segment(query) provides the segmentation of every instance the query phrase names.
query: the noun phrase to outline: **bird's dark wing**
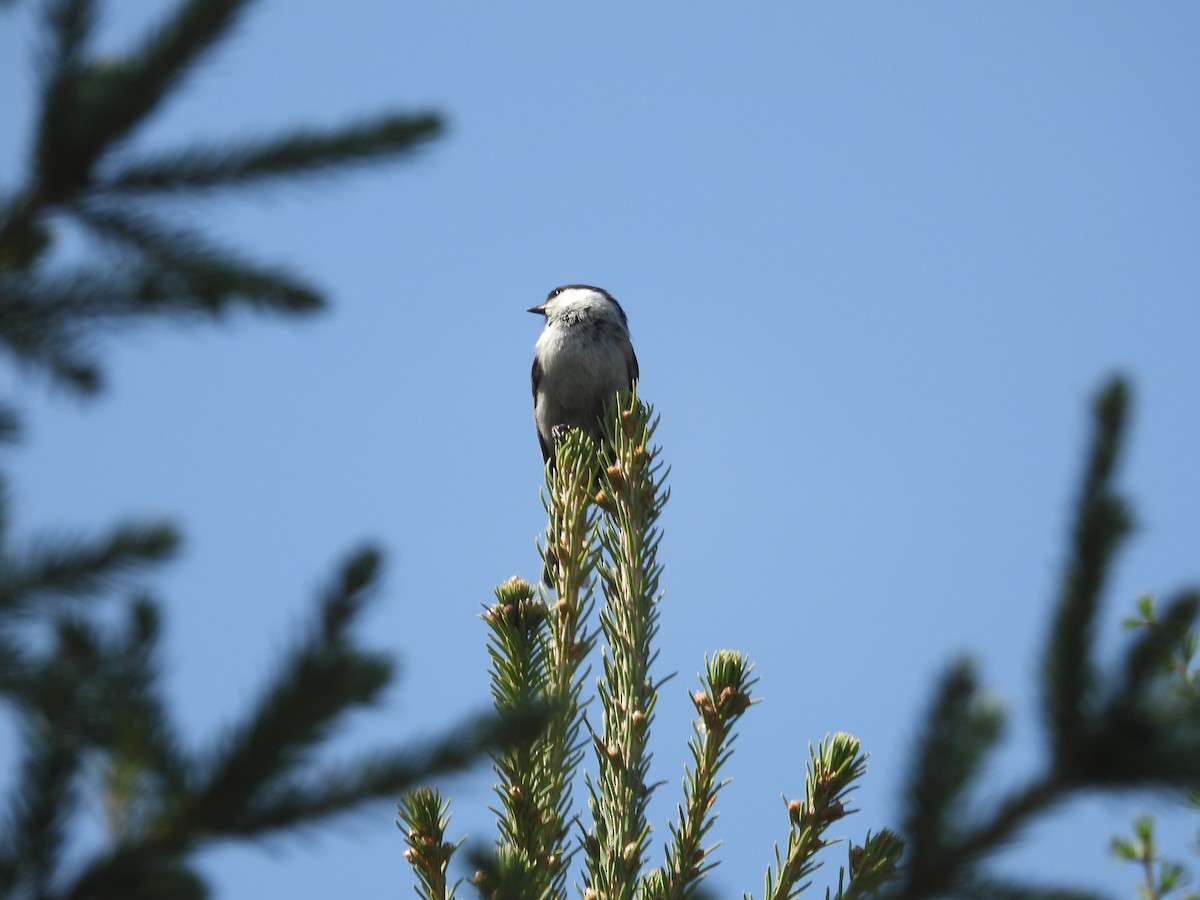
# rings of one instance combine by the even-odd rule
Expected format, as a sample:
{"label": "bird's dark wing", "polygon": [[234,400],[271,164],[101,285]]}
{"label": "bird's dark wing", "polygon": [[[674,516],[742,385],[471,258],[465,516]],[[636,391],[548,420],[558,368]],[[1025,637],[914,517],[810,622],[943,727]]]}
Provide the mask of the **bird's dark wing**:
{"label": "bird's dark wing", "polygon": [[[543,372],[538,358],[535,356],[532,366],[531,378],[532,394],[536,414],[538,390],[543,376]],[[550,459],[552,455],[552,448],[543,438],[540,429],[536,429],[538,433],[538,439],[544,462]]]}
{"label": "bird's dark wing", "polygon": [[639,366],[636,354],[633,349],[632,345],[629,345],[629,350],[628,355],[627,366],[629,373],[631,385],[639,379]]}

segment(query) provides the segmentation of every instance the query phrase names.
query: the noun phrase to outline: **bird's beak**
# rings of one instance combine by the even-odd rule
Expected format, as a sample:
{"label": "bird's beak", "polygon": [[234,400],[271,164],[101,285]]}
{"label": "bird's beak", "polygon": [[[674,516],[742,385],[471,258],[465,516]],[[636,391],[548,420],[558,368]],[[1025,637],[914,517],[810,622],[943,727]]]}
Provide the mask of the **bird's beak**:
{"label": "bird's beak", "polygon": [[536,314],[545,315],[546,313],[544,304],[540,306],[536,306],[528,309],[527,312]]}

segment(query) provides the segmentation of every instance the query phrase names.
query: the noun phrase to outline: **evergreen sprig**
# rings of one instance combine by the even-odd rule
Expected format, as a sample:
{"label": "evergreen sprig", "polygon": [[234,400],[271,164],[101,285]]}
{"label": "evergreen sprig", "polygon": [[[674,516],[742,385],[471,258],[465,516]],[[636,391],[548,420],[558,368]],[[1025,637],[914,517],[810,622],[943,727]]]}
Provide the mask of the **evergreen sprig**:
{"label": "evergreen sprig", "polygon": [[599,464],[598,449],[587,434],[569,431],[556,445],[556,466],[547,467],[547,489],[551,495],[549,532],[555,541],[554,552],[543,555],[553,577],[555,601],[550,607],[546,694],[556,711],[550,720],[540,764],[546,787],[544,807],[547,858],[554,857],[547,887],[556,897],[565,893],[568,868],[575,852],[569,841],[569,830],[574,821],[572,784],[584,756],[583,715],[587,701],[583,697],[584,682],[589,672],[588,662],[598,639],[588,623],[594,607],[595,573],[600,560],[597,533],[599,517],[593,494]]}
{"label": "evergreen sprig", "polygon": [[[1128,617],[1122,622],[1125,627],[1139,632],[1134,655],[1138,660],[1129,675],[1137,674],[1138,692],[1152,693],[1165,705],[1192,711],[1195,717],[1200,717],[1200,671],[1193,667],[1200,635],[1193,629],[1180,627],[1196,592],[1184,592],[1163,615],[1159,613],[1155,596],[1147,593],[1137,599],[1135,616]],[[1139,815],[1132,823],[1132,837],[1113,836],[1109,851],[1116,859],[1136,864],[1142,872],[1137,896],[1159,900],[1178,896],[1178,900],[1200,900],[1200,893],[1186,889],[1194,883],[1184,864],[1164,858],[1158,845],[1154,818],[1148,815]],[[1192,809],[1200,810],[1200,785],[1191,789],[1186,799]],[[1193,853],[1200,854],[1200,837],[1191,848]]]}
{"label": "evergreen sprig", "polygon": [[528,743],[516,745],[493,757],[500,805],[495,811],[500,835],[494,859],[478,859],[482,874],[476,883],[487,895],[510,896],[518,883],[523,897],[559,897],[565,889],[568,864],[573,854],[568,838],[571,816],[571,782],[583,754],[581,737],[583,666],[594,643],[585,620],[593,604],[591,578],[597,559],[592,491],[596,476],[596,450],[586,434],[566,434],[557,447],[556,465],[547,467],[547,510],[550,515],[549,540],[543,551],[544,570],[557,586],[557,600],[549,604],[525,580],[513,578],[496,589],[496,601],[483,616],[489,628],[492,698],[501,713],[518,703],[544,702],[549,713],[546,728]]}
{"label": "evergreen sprig", "polygon": [[940,842],[968,819],[966,801],[970,791],[977,783],[987,757],[1001,734],[1005,721],[1004,711],[996,702],[981,695],[972,663],[965,659],[955,663],[942,678],[920,733],[907,783],[905,833],[910,836],[906,870],[915,881],[937,879],[936,870],[955,858],[955,847]]}
{"label": "evergreen sprig", "polygon": [[[854,811],[847,808],[850,795],[866,772],[866,754],[862,752],[860,742],[850,734],[839,733],[828,737],[815,748],[810,745],[805,782],[805,797],[786,802],[790,825],[787,847],[783,853],[775,846],[775,865],[766,872],[763,897],[767,900],[793,900],[810,886],[806,879],[822,864],[817,855],[837,840],[826,840],[827,829]],[[841,896],[852,895],[854,876],[861,873],[865,883],[877,885],[888,880],[903,848],[903,842],[889,831],[867,841],[856,855],[852,850],[850,887],[841,891]],[[843,869],[843,883],[847,874]]]}
{"label": "evergreen sprig", "polygon": [[425,900],[454,900],[456,886],[449,883],[447,875],[450,859],[463,842],[450,843],[444,838],[450,821],[449,805],[435,789],[419,788],[405,794],[399,806],[399,820],[397,824],[403,833],[408,848],[405,852],[405,859],[414,868],[420,883],[416,893]]}
{"label": "evergreen sprig", "polygon": [[44,611],[49,600],[70,598],[84,601],[127,584],[129,578],[173,557],[180,543],[180,536],[168,522],[119,525],[98,539],[55,537],[43,537],[28,547],[9,552],[0,562],[0,608],[11,623]]}
{"label": "evergreen sprig", "polygon": [[1048,759],[1042,770],[987,809],[968,815],[978,775],[999,742],[1002,720],[999,708],[981,696],[970,668],[958,663],[945,677],[917,743],[906,794],[906,833],[911,850],[899,879],[881,896],[895,900],[944,896],[1036,898],[1093,896],[1076,890],[1029,885],[982,875],[980,866],[1045,811],[1088,789],[1168,788],[1181,792],[1200,782],[1200,709],[1159,689],[1155,675],[1162,672],[1170,654],[1195,628],[1200,601],[1196,591],[1183,591],[1165,612],[1160,627],[1142,634],[1128,646],[1123,660],[1106,673],[1096,659],[1095,632],[1105,585],[1133,518],[1127,503],[1113,485],[1123,441],[1130,392],[1123,381],[1115,378],[1100,391],[1094,406],[1094,428],[1070,535],[1070,547],[1043,661],[1044,722]]}
{"label": "evergreen sprig", "polygon": [[851,844],[848,849],[848,864],[840,869],[838,886],[836,894],[826,889],[826,900],[856,900],[878,896],[879,891],[895,878],[904,850],[905,842],[898,834],[887,829],[874,834],[868,832],[861,844]]}
{"label": "evergreen sprig", "polygon": [[[1132,825],[1133,837],[1113,837],[1109,850],[1118,859],[1137,865],[1141,869],[1142,883],[1139,887],[1139,896],[1148,900],[1165,900],[1172,895],[1180,894],[1188,887],[1190,880],[1184,865],[1164,858],[1157,843],[1153,818],[1147,815],[1136,817]],[[1200,895],[1189,890],[1185,895],[1179,896],[1178,900],[1200,900]]]}
{"label": "evergreen sprig", "polygon": [[[463,768],[488,752],[525,744],[546,724],[545,702],[512,704],[504,715],[473,716],[446,736],[344,757],[331,757],[327,745],[349,712],[376,704],[394,672],[390,658],[361,646],[353,631],[378,584],[382,555],[370,547],[350,556],[317,601],[314,617],[261,690],[221,737],[195,749],[184,741],[162,692],[159,607],[141,584],[180,544],[175,527],[155,521],[118,526],[96,536],[21,540],[13,535],[0,482],[0,689],[14,718],[16,772],[0,801],[0,895],[54,900],[140,897],[185,900],[209,895],[192,856],[213,842],[261,838],[314,827],[410,788],[432,774]],[[183,192],[242,191],[264,184],[290,183],[405,156],[438,134],[441,121],[433,114],[382,113],[334,130],[302,126],[278,137],[159,150],[135,147],[132,141],[243,18],[250,0],[180,0],[122,54],[98,56],[94,35],[105,10],[100,0],[44,0],[39,47],[40,101],[25,177],[0,193],[0,349],[10,361],[85,395],[101,387],[100,339],[147,321],[190,323],[247,308],[292,316],[323,307],[324,294],[288,269],[265,264],[196,229],[169,200]],[[100,850],[90,854],[75,829],[99,800],[107,829]],[[11,404],[0,401],[0,442],[14,441],[20,421]],[[125,618],[117,619],[100,601],[128,597]]]}
{"label": "evergreen sprig", "polygon": [[586,840],[587,860],[586,885],[599,896],[619,900],[633,898],[640,882],[650,831],[645,812],[654,786],[650,783],[647,744],[659,689],[651,674],[658,623],[659,580],[657,520],[670,494],[663,484],[666,474],[651,442],[658,422],[652,411],[633,394],[615,399],[613,413],[606,417],[605,441],[612,449],[612,462],[604,471],[596,503],[605,512],[600,538],[605,557],[599,568],[606,602],[599,616],[607,650],[598,689],[602,710],[602,732],[592,734],[599,768],[595,779],[587,779],[593,823]]}
{"label": "evergreen sprig", "polygon": [[493,699],[499,711],[517,702],[544,701],[551,709],[546,730],[527,746],[518,746],[494,758],[500,807],[496,812],[500,838],[495,859],[481,863],[489,895],[509,896],[518,882],[523,896],[540,897],[562,896],[573,851],[568,840],[572,816],[571,783],[583,755],[581,694],[586,661],[595,642],[585,623],[593,604],[591,574],[597,565],[596,522],[592,493],[596,478],[596,448],[588,436],[575,431],[564,436],[556,448],[556,465],[547,467],[547,510],[550,516],[549,541],[543,552],[545,570],[555,582],[557,599],[549,604],[538,596],[530,584],[514,577],[496,590],[496,602],[484,615],[490,631],[489,646]]}
{"label": "evergreen sprig", "polygon": [[[526,705],[505,718],[473,719],[451,734],[424,745],[382,750],[337,763],[319,762],[315,753],[348,710],[374,702],[391,671],[386,659],[356,647],[350,634],[378,580],[379,555],[371,549],[352,555],[319,600],[315,620],[248,713],[215,748],[198,753],[185,750],[157,693],[157,608],[145,602],[134,605],[125,635],[112,640],[82,619],[64,619],[58,630],[58,650],[20,685],[27,726],[27,774],[12,802],[15,843],[0,846],[0,874],[11,887],[38,890],[43,897],[175,896],[162,886],[202,880],[188,869],[187,855],[212,841],[269,836],[308,827],[361,808],[364,802],[390,798],[430,775],[462,768],[488,749],[524,743],[544,726],[545,713]],[[106,761],[106,801],[114,847],[91,860],[64,887],[60,851],[65,827],[83,800],[71,792],[84,760],[99,752]]]}
{"label": "evergreen sprig", "polygon": [[[539,735],[529,742],[513,746],[493,756],[493,768],[500,780],[495,789],[501,806],[495,811],[502,846],[509,849],[515,863],[523,865],[526,880],[531,884],[549,886],[561,851],[549,839],[553,824],[547,807],[548,775],[542,763],[546,750],[544,736]],[[492,660],[490,675],[494,703],[499,712],[542,698],[548,680],[546,627],[547,607],[528,582],[514,577],[496,590],[496,602],[483,616],[489,627],[489,654]]]}
{"label": "evergreen sprig", "polygon": [[[468,855],[476,873],[471,881],[480,896],[492,900],[558,900],[567,896],[566,877],[574,850],[567,844],[567,826],[574,821],[570,786],[581,756],[586,660],[598,642],[588,629],[594,572],[599,572],[606,602],[600,616],[603,645],[603,674],[597,684],[603,729],[587,728],[597,759],[597,774],[585,773],[593,826],[582,834],[584,898],[705,898],[703,879],[716,864],[714,844],[704,845],[716,819],[716,796],[729,780],[722,773],[732,754],[736,724],[752,703],[752,666],[739,652],[720,651],[707,660],[702,689],[691,696],[697,715],[689,747],[694,761],[684,778],[684,795],[661,868],[644,870],[649,827],[645,807],[650,794],[648,738],[661,683],[652,678],[659,601],[658,518],[668,497],[659,449],[651,444],[658,419],[651,408],[632,395],[613,398],[599,448],[588,435],[570,429],[557,441],[555,465],[547,467],[548,540],[542,555],[545,575],[557,598],[544,603],[529,583],[515,577],[497,588],[495,601],[483,615],[489,629],[493,700],[498,709],[534,696],[550,701],[549,726],[531,742],[496,756],[499,838],[490,854],[477,848]],[[821,775],[809,778],[810,801],[829,820],[809,834],[816,835],[846,812],[841,805],[852,781],[862,775],[865,760],[855,739],[841,734],[820,748]],[[838,898],[864,897],[892,877],[903,843],[891,832],[880,832],[852,849],[850,867],[842,872]],[[784,897],[794,895],[795,861],[779,882]],[[809,841],[800,873],[811,871],[811,856],[829,842]],[[417,869],[418,892],[427,897],[431,876]],[[416,867],[429,865],[414,855],[409,861]]]}
{"label": "evergreen sprig", "polygon": [[718,793],[731,779],[720,779],[720,772],[733,753],[734,726],[752,703],[751,689],[758,680],[751,677],[752,667],[741,654],[724,649],[707,660],[703,690],[695,692],[692,699],[698,715],[689,744],[693,762],[684,777],[685,803],[677,809],[678,820],[670,825],[671,839],[666,850],[666,862],[658,877],[645,883],[643,897],[677,900],[695,895],[706,873],[718,864],[710,857],[717,845],[706,847],[702,844],[716,820],[715,804]]}
{"label": "evergreen sprig", "polygon": [[1082,747],[1095,736],[1086,730],[1097,700],[1098,681],[1091,655],[1100,600],[1118,547],[1131,530],[1132,516],[1125,501],[1112,486],[1128,407],[1128,390],[1123,381],[1114,380],[1099,395],[1094,406],[1094,435],[1078,498],[1070,548],[1044,661],[1044,697],[1046,730],[1054,742],[1054,758],[1061,769],[1070,772],[1084,764]]}
{"label": "evergreen sprig", "polygon": [[71,612],[56,615],[50,652],[28,655],[11,695],[20,710],[23,729],[24,777],[18,780],[8,801],[8,839],[0,841],[0,884],[15,895],[57,897],[63,874],[63,852],[73,822],[85,800],[78,784],[86,766],[103,759],[105,809],[112,835],[124,836],[136,833],[158,804],[152,798],[166,796],[183,782],[184,765],[174,729],[159,694],[157,652],[160,629],[157,607],[144,598],[131,604],[126,625],[114,634]]}
{"label": "evergreen sprig", "polygon": [[[292,316],[324,307],[324,293],[286,269],[254,261],[179,222],[160,201],[176,194],[248,189],[262,184],[289,183],[407,156],[442,132],[441,118],[431,112],[378,114],[333,129],[298,128],[279,136],[217,145],[209,142],[167,150],[132,150],[131,140],[234,28],[251,4],[250,0],[184,0],[121,55],[96,57],[92,45],[102,5],[94,0],[47,0],[41,54],[41,108],[31,154],[33,169],[26,181],[0,198],[0,344],[14,360],[81,394],[97,393],[103,382],[95,344],[102,328],[127,328],[134,321],[214,316],[238,307]],[[53,250],[64,222],[79,226],[92,243],[120,247],[125,259],[115,266],[106,254],[66,269]]]}
{"label": "evergreen sprig", "polygon": [[363,165],[418,146],[437,136],[441,129],[441,120],[433,114],[409,115],[390,114],[376,119],[352,123],[335,130],[303,130],[248,145],[229,147],[195,147],[121,164],[93,189],[94,193],[124,198],[128,195],[208,191],[243,187],[344,169],[351,165]]}
{"label": "evergreen sprig", "polygon": [[[883,829],[852,845],[827,900],[958,897],[1010,900],[1092,900],[1091,892],[1006,878],[985,869],[985,863],[1040,815],[1083,790],[1165,787],[1181,793],[1200,781],[1200,712],[1192,667],[1200,593],[1185,589],[1158,614],[1151,603],[1140,603],[1143,630],[1109,671],[1096,661],[1095,634],[1104,586],[1133,517],[1113,483],[1120,457],[1128,396],[1124,382],[1113,380],[1095,403],[1095,428],[1071,533],[1070,548],[1043,662],[1047,761],[1038,773],[991,804],[981,803],[978,788],[1005,728],[1004,708],[980,688],[973,664],[964,658],[951,665],[939,683],[914,747],[904,798],[904,837]],[[699,715],[690,747],[694,758],[663,867],[643,874],[648,827],[644,806],[651,789],[647,738],[659,686],[651,677],[658,603],[657,518],[667,497],[651,438],[656,420],[648,408],[629,397],[614,407],[600,456],[608,460],[594,504],[604,512],[600,525],[604,672],[598,686],[603,729],[591,732],[599,772],[587,781],[594,825],[584,836],[584,898],[696,896],[715,862],[702,842],[712,829],[719,768],[730,758],[733,724],[750,703],[749,665],[737,653],[721,652],[709,662],[706,687],[692,698]],[[790,837],[766,875],[765,898],[795,898],[806,890],[826,848],[836,841],[827,831],[848,814],[848,797],[865,772],[865,756],[856,738],[839,733],[810,749],[804,797],[787,803]],[[560,884],[532,877],[527,856],[502,828],[502,839],[475,881],[482,897],[563,897]],[[570,571],[590,558],[585,545],[563,537],[590,533],[586,518],[564,518],[552,488],[550,540],[544,559],[558,587],[582,584]],[[508,677],[549,668],[540,643],[496,640],[511,660]],[[521,633],[542,631],[549,647],[553,604]],[[534,603],[530,585],[512,581],[524,603]],[[1165,690],[1160,675],[1169,671],[1184,689]],[[1178,872],[1164,870],[1161,885],[1178,886]],[[1144,847],[1121,850],[1144,859]],[[542,757],[528,756],[532,773]]]}

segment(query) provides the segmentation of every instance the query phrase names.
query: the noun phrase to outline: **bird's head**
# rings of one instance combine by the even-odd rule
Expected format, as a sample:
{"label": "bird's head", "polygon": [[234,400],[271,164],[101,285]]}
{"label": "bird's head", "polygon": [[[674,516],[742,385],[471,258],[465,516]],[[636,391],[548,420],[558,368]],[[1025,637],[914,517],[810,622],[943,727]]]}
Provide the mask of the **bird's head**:
{"label": "bird's head", "polygon": [[592,286],[575,284],[562,286],[552,290],[543,304],[530,308],[529,312],[544,315],[549,326],[558,323],[568,324],[589,319],[610,319],[619,323],[624,330],[628,327],[625,313],[619,303],[605,290]]}

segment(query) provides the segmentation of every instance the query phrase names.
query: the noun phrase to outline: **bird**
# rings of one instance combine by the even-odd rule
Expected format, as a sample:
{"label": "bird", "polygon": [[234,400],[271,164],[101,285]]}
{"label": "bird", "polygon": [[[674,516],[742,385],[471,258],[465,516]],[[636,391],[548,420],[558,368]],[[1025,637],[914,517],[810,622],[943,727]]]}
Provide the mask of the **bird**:
{"label": "bird", "polygon": [[631,342],[626,314],[618,301],[604,289],[581,283],[559,286],[550,292],[545,302],[528,310],[545,318],[544,328],[536,343],[531,377],[536,429],[544,464],[553,467],[556,442],[563,429],[572,427],[581,429],[599,441],[602,431],[602,420],[613,395],[630,390],[639,377],[638,361]]}
{"label": "bird", "polygon": [[[619,302],[603,288],[571,283],[551,290],[545,302],[527,311],[544,316],[545,326],[536,343],[531,376],[535,423],[544,466],[553,472],[557,442],[565,428],[577,427],[599,441],[602,434],[602,421],[612,396],[631,389],[639,377],[639,364],[630,339],[627,317]],[[552,530],[547,537],[541,581],[551,586],[557,561]]]}

